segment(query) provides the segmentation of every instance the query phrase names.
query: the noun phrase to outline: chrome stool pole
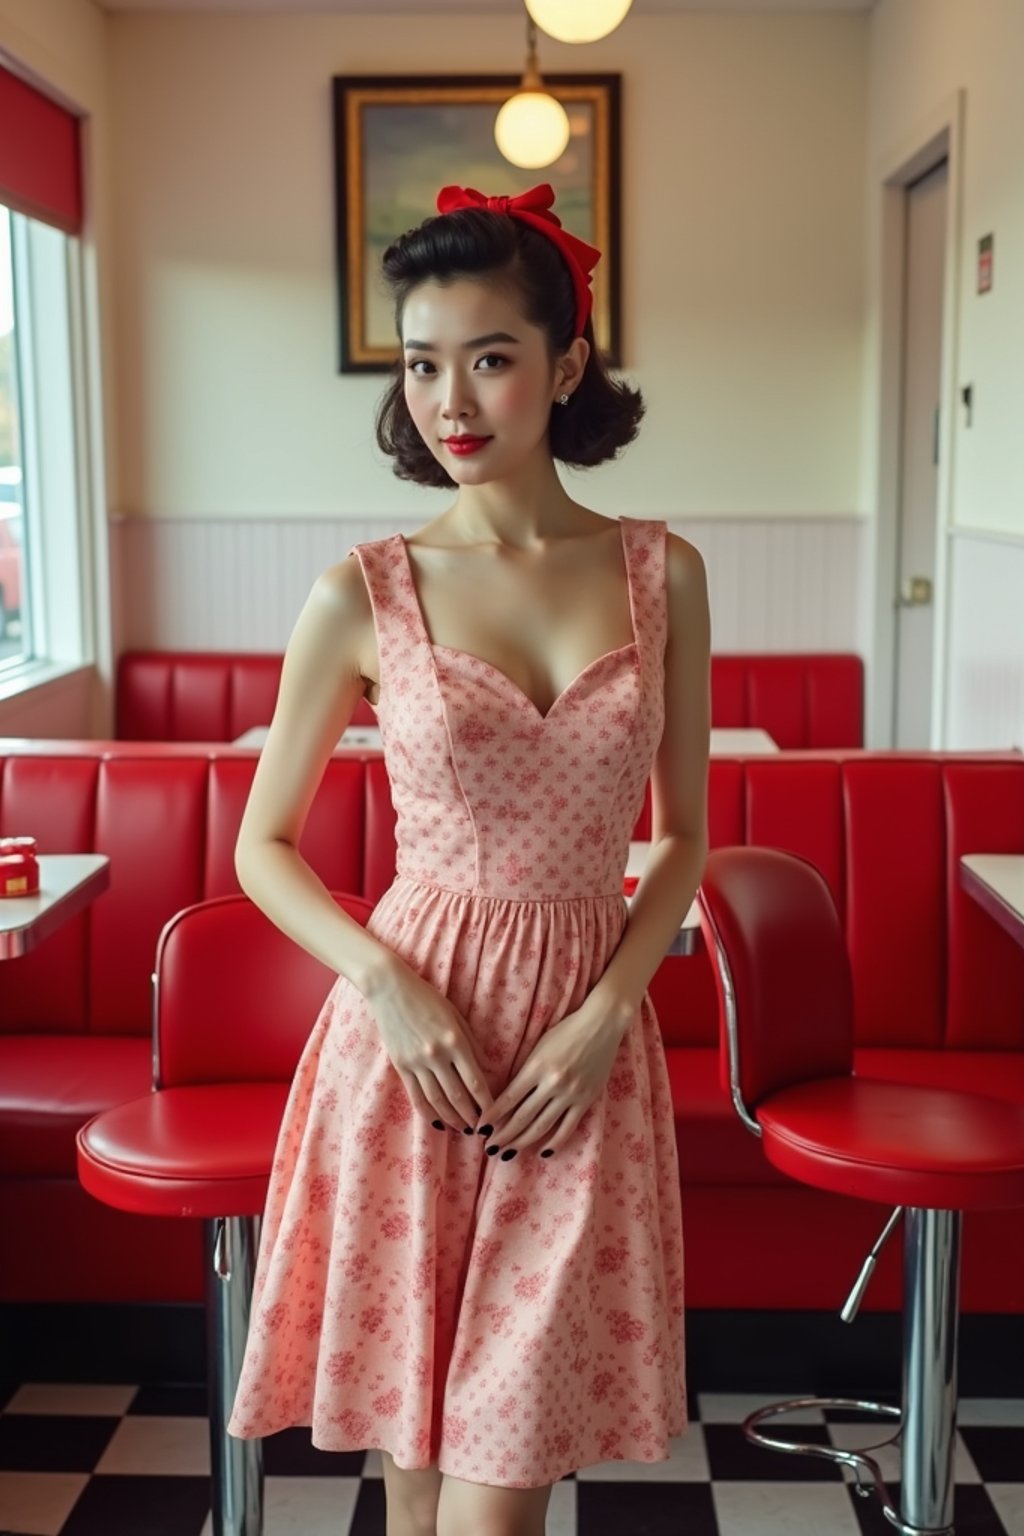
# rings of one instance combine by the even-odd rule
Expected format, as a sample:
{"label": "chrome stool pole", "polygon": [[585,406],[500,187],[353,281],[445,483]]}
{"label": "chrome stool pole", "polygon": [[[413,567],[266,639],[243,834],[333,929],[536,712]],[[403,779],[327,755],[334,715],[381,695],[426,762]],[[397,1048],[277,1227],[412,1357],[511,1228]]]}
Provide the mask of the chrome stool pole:
{"label": "chrome stool pole", "polygon": [[240,1374],[248,1326],[259,1239],[260,1217],[231,1217],[205,1222],[207,1258],[207,1357],[211,1467],[211,1499],[213,1536],[262,1536],[264,1525],[262,1440],[245,1440],[228,1436],[226,1430]]}
{"label": "chrome stool pole", "polygon": [[953,1514],[959,1288],[962,1217],[960,1212],[913,1208],[907,1212],[904,1251],[904,1297],[902,1499],[903,1514],[914,1528],[952,1530]]}

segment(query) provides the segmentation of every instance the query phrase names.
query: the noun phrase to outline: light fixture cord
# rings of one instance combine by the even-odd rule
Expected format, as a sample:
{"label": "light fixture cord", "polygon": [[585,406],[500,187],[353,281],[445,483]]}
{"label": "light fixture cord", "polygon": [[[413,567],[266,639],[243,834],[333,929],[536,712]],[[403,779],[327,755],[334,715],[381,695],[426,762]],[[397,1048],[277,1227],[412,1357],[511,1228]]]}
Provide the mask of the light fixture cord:
{"label": "light fixture cord", "polygon": [[537,26],[531,14],[526,10],[527,28],[527,59],[520,87],[520,90],[543,91],[544,87],[539,71],[537,41]]}

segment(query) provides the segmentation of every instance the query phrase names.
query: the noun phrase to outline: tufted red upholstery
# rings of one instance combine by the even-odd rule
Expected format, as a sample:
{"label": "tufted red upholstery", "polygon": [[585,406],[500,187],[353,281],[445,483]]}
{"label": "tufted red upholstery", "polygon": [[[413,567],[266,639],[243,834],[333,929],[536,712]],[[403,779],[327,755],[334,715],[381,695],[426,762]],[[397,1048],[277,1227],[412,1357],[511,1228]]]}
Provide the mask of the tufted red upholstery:
{"label": "tufted red upholstery", "polygon": [[[273,716],[283,661],[283,654],[159,652],[124,652],[118,661],[116,692],[116,730],[118,739],[138,740],[231,742],[251,727],[267,725]],[[360,700],[353,718],[355,724],[374,724],[376,718],[368,703]]]}
{"label": "tufted red upholstery", "polygon": [[[113,857],[111,888],[92,907],[29,956],[0,964],[0,1231],[25,1233],[26,1240],[4,1246],[0,1299],[198,1299],[202,1294],[200,1225],[134,1217],[103,1208],[75,1182],[74,1132],[93,1112],[145,1093],[151,1084],[149,980],[161,927],[181,906],[236,891],[232,849],[257,754],[243,749],[143,743],[0,740],[0,834],[35,833],[43,852],[100,850]],[[960,890],[956,864],[961,852],[1024,850],[1024,758],[1010,754],[958,756],[834,752],[711,762],[709,810],[712,844],[764,842],[804,855],[821,870],[837,902],[851,963],[856,1067],[937,1086],[962,1080],[979,1091],[1024,1098],[1024,953]],[[736,1119],[718,1081],[715,987],[707,957],[666,959],[650,985],[665,1037],[676,1111],[687,1237],[688,1293],[691,1306],[829,1307],[839,1303],[876,1234],[877,1208],[796,1187],[769,1167]],[[304,832],[301,850],[329,888],[377,899],[393,873],[394,821],[383,762],[376,753],[356,752],[330,760]],[[1024,1311],[1024,1224],[997,1213],[969,1214],[963,1299],[966,1310]],[[868,1305],[895,1308],[899,1303],[899,1268],[884,1257]]]}
{"label": "tufted red upholstery", "polygon": [[719,655],[712,657],[711,672],[713,724],[717,727],[760,727],[767,731],[780,747],[788,749],[857,748],[863,743],[863,664],[858,656],[847,654],[793,654]]}
{"label": "tufted red upholstery", "polygon": [[[125,652],[119,659],[116,696],[116,730],[118,739],[181,741],[232,741],[250,727],[268,724],[273,714],[283,657],[275,654],[162,652]],[[712,714],[715,727],[763,727],[783,749],[856,748],[863,743],[863,663],[855,654],[720,655],[712,658]],[[372,725],[376,717],[367,702],[360,701],[353,722]]]}

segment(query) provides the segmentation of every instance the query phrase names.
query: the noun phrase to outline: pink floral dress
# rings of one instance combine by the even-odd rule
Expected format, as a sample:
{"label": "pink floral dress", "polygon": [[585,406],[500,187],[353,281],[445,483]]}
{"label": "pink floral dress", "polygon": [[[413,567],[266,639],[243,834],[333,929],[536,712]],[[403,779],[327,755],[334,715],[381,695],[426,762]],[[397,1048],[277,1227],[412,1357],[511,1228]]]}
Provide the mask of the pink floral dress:
{"label": "pink floral dress", "polygon": [[[521,1488],[550,1484],[574,1469],[607,1460],[660,1461],[686,1424],[681,1203],[673,1114],[661,1032],[647,993],[624,1036],[605,1087],[564,1147],[542,1160],[538,1143],[509,1160],[487,1155],[483,1136],[436,1129],[413,1109],[365,999],[340,976],[312,1028],[287,1099],[263,1218],[247,1347],[228,1432],[243,1439],[308,1424],[314,1446],[332,1451],[384,1447],[404,1469],[430,1466],[470,1481]],[[606,969],[628,917],[621,889],[629,842],[664,725],[665,522],[623,518],[620,523],[634,631],[633,642],[599,657],[574,678],[544,714],[501,670],[467,653],[429,641],[404,540],[399,534],[355,546],[373,606],[381,669],[378,715],[397,819],[396,877],[375,907],[367,927],[455,1003],[495,1095],[516,1074],[545,1030],[579,1006]]]}

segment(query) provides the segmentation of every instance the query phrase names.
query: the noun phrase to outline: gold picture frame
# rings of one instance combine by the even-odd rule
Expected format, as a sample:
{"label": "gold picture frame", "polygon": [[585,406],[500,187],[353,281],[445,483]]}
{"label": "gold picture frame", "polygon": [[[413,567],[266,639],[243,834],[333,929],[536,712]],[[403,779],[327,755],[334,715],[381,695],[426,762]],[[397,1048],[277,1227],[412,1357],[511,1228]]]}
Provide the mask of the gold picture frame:
{"label": "gold picture frame", "polygon": [[567,109],[572,130],[569,146],[558,162],[536,171],[523,170],[504,160],[493,139],[493,121],[499,108],[520,83],[516,76],[338,76],[332,79],[336,197],[336,251],[339,312],[339,373],[390,372],[399,352],[393,317],[380,276],[380,258],[388,242],[435,212],[435,198],[442,184],[472,186],[488,195],[517,194],[540,182],[550,182],[556,193],[555,209],[568,231],[599,247],[603,255],[593,274],[595,340],[610,367],[621,365],[619,225],[620,183],[620,75],[546,75],[545,84]]}

